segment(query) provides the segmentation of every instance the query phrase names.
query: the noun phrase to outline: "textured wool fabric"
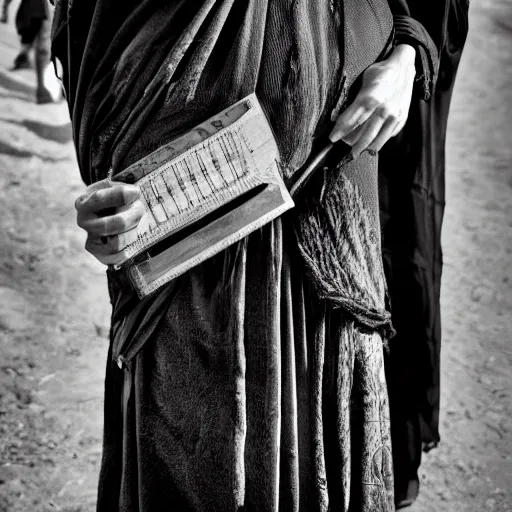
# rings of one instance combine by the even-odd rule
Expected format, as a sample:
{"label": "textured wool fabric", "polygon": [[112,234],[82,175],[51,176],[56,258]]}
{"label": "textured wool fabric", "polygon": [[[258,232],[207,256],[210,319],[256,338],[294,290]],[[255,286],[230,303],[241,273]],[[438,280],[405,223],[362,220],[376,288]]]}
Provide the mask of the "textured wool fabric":
{"label": "textured wool fabric", "polygon": [[[111,359],[108,366],[105,408],[105,445],[98,510],[166,510],[217,511],[234,510],[262,511],[393,510],[393,484],[387,396],[384,375],[382,338],[377,332],[361,332],[340,310],[333,310],[311,292],[296,256],[289,252],[286,233],[292,233],[286,216],[218,256],[182,276],[163,290],[165,313],[143,347],[120,348],[125,364],[124,376]],[[126,300],[126,291],[113,274],[110,280],[114,307],[113,338],[125,328],[123,307],[133,306],[117,302]],[[134,324],[139,339],[144,336],[144,328]]]}
{"label": "textured wool fabric", "polygon": [[[113,309],[110,356],[107,369],[104,449],[98,501],[98,511],[218,510],[385,511],[393,510],[393,482],[387,397],[383,368],[382,326],[389,322],[378,234],[377,158],[366,155],[340,169],[331,164],[332,176],[343,173],[326,194],[314,192],[302,199],[296,210],[177,279],[149,298],[139,301],[117,272],[108,272]],[[387,1],[309,2],[281,0],[232,0],[176,1],[163,5],[153,0],[75,0],[56,3],[53,53],[61,62],[80,169],[86,184],[104,178],[111,167],[115,173],[247,94],[255,91],[272,124],[282,157],[285,178],[297,172],[331,127],[332,120],[356,91],[361,72],[389,51],[393,33],[393,13]],[[314,247],[328,233],[331,245],[322,256]],[[337,293],[322,294],[319,284],[332,282]]]}
{"label": "textured wool fabric", "polygon": [[391,36],[393,20],[387,1],[304,2],[256,0],[244,1],[207,1],[191,4],[183,0],[159,6],[152,0],[137,2],[75,2],[57,1],[54,23],[54,55],[62,57],[67,98],[72,112],[74,133],[80,167],[85,182],[89,183],[105,177],[110,166],[117,171],[242,97],[255,91],[268,115],[276,135],[287,173],[294,173],[310,154],[314,140],[328,132],[330,115],[335,106],[344,102],[349,89],[360,74],[379,57]]}

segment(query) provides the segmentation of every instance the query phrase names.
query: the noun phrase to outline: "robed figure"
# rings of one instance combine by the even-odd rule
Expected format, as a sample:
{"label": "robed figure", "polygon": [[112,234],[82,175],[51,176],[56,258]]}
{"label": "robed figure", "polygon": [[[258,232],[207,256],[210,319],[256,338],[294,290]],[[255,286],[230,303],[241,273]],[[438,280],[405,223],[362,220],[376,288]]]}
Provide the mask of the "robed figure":
{"label": "robed figure", "polygon": [[[284,181],[292,179],[328,140],[337,148],[304,188],[291,211],[141,300],[112,265],[107,274],[113,313],[105,393],[105,429],[98,501],[99,511],[229,511],[389,511],[395,508],[388,396],[384,367],[384,351],[393,333],[382,255],[379,218],[378,153],[386,141],[402,132],[412,102],[431,99],[438,71],[438,52],[432,37],[404,0],[350,0],[309,2],[301,0],[180,0],[164,3],[153,0],[57,0],[53,34],[53,54],[62,71],[81,175],[87,186],[116,174],[247,95],[256,93],[274,131]],[[76,202],[79,225],[87,231],[92,254],[105,263],[116,262],[116,252],[110,250],[142,217],[137,186],[121,185],[82,196]]]}

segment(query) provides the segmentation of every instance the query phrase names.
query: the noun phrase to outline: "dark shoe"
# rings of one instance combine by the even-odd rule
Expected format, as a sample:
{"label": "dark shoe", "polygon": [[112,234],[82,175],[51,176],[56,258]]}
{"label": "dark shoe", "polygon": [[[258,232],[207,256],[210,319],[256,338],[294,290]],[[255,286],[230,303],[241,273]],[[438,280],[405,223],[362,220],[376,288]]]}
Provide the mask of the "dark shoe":
{"label": "dark shoe", "polygon": [[37,104],[45,104],[54,103],[54,100],[49,90],[44,87],[42,87],[37,89],[36,96],[36,100]]}
{"label": "dark shoe", "polygon": [[32,67],[29,59],[28,55],[24,53],[20,53],[15,59],[11,71],[13,71],[25,69],[29,69]]}

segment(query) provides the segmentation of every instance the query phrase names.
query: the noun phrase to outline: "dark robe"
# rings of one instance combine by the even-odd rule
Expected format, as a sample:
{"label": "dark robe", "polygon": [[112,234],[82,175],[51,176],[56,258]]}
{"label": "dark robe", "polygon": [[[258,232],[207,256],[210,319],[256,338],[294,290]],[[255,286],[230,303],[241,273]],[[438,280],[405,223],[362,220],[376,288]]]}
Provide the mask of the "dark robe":
{"label": "dark robe", "polygon": [[441,318],[440,297],[442,264],[441,231],[445,200],[445,142],[449,107],[458,65],[468,30],[468,0],[441,0],[427,2],[417,1],[408,2],[413,17],[422,22],[438,48],[440,62],[437,82],[430,102],[413,101],[406,126],[401,135],[387,144],[380,154],[379,169],[383,256],[392,308],[392,318],[397,334],[390,343],[385,366],[390,396],[396,502],[415,499],[418,491],[418,470],[421,460],[422,446],[426,451],[439,443]]}
{"label": "dark robe", "polygon": [[[393,483],[387,395],[383,363],[383,338],[389,330],[378,221],[377,157],[367,152],[352,162],[331,161],[328,185],[322,172],[315,177],[293,211],[140,301],[114,269],[109,272],[109,287],[113,309],[110,353],[106,377],[104,449],[97,510],[174,510],[389,511],[393,509]],[[369,65],[388,54],[393,44],[394,16],[407,16],[406,3],[383,0],[305,3],[282,0],[177,1],[164,4],[154,1],[75,0],[56,4],[53,53],[61,62],[80,169],[86,184],[104,178],[110,167],[115,173],[239,98],[256,91],[274,129],[286,177],[295,174],[332,126],[332,119],[356,91],[358,78]],[[418,41],[423,91],[430,91],[433,73],[428,41]]]}

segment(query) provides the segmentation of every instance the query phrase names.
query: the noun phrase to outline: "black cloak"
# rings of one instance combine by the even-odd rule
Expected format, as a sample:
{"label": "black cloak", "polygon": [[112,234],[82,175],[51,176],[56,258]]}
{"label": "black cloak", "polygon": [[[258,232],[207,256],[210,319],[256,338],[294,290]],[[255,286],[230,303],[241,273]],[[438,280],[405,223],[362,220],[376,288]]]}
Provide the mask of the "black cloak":
{"label": "black cloak", "polygon": [[418,469],[421,462],[421,452],[436,446],[439,439],[441,318],[440,305],[440,292],[442,265],[441,232],[445,201],[445,144],[448,113],[457,70],[468,29],[468,0],[439,0],[430,2],[408,1],[412,16],[426,28],[438,49],[439,55],[438,78],[430,102],[413,100],[407,124],[401,135],[388,143],[380,154],[379,179],[383,256],[391,303],[392,321],[398,334],[391,340],[386,363],[386,374],[390,399],[396,501],[414,500],[418,492]]}

